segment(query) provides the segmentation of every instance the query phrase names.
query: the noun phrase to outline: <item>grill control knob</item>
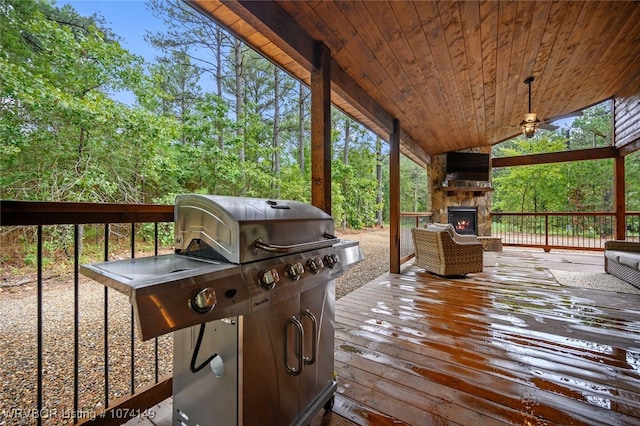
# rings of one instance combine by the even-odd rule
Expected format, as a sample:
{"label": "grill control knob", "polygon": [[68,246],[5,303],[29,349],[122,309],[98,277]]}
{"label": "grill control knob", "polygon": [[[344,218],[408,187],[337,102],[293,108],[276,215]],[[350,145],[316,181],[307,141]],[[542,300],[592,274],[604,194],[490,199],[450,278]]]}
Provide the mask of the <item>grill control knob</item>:
{"label": "grill control knob", "polygon": [[278,273],[276,269],[272,269],[270,270],[264,271],[260,273],[258,278],[261,286],[266,289],[269,290],[273,289],[280,278]]}
{"label": "grill control knob", "polygon": [[333,253],[329,254],[324,257],[324,263],[330,268],[334,268],[334,267],[338,262],[339,264],[339,258],[337,254]]}
{"label": "grill control knob", "polygon": [[307,267],[310,271],[313,274],[317,274],[324,266],[322,259],[318,258],[312,258],[307,261]]}
{"label": "grill control knob", "polygon": [[193,297],[191,301],[191,306],[193,310],[199,313],[206,313],[210,311],[217,303],[217,299],[215,291],[211,288],[205,288],[196,293]]}
{"label": "grill control knob", "polygon": [[288,278],[294,281],[299,280],[302,274],[304,274],[304,268],[302,264],[298,262],[299,263],[289,264],[285,266],[285,272]]}

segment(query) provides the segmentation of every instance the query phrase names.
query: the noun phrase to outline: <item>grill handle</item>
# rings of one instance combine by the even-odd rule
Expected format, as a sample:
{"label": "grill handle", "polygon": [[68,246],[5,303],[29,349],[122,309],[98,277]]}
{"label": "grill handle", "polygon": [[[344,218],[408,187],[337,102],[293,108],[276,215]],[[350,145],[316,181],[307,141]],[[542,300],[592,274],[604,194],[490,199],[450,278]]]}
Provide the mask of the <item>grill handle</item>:
{"label": "grill handle", "polygon": [[[286,370],[291,376],[297,376],[302,373],[303,363],[303,357],[302,353],[303,349],[304,333],[302,323],[294,315],[288,322],[285,331],[285,345],[284,362]],[[290,366],[288,360],[289,338],[288,328],[290,325],[294,325],[296,330],[296,350],[297,368]]]}
{"label": "grill handle", "polygon": [[303,315],[311,320],[312,326],[312,344],[311,357],[304,356],[304,365],[310,365],[314,364],[316,360],[317,346],[317,340],[318,326],[316,318],[311,312],[308,308]]}
{"label": "grill handle", "polygon": [[265,243],[262,239],[257,239],[254,243],[255,248],[269,252],[283,254],[295,253],[308,250],[317,249],[328,247],[338,243],[340,239],[328,233],[324,233],[323,236],[326,240],[322,241],[317,241],[298,244],[282,246]]}

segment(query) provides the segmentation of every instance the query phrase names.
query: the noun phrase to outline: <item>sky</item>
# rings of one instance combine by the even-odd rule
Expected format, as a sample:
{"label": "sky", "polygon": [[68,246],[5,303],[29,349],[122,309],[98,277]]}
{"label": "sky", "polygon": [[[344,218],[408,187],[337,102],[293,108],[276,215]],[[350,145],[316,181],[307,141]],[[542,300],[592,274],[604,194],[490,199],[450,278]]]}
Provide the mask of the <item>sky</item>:
{"label": "sky", "polygon": [[90,16],[96,13],[104,18],[108,27],[116,34],[121,37],[121,45],[132,53],[143,56],[146,61],[153,61],[157,53],[143,40],[146,30],[155,31],[160,29],[163,25],[162,21],[154,17],[143,0],[57,0],[55,5],[61,7],[66,4],[71,5],[81,16]]}

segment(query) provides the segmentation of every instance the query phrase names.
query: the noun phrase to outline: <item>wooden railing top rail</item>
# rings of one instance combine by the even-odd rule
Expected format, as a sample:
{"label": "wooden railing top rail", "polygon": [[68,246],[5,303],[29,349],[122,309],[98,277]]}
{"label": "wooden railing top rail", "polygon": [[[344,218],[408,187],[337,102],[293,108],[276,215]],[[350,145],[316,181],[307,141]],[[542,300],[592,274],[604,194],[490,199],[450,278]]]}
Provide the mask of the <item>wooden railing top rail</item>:
{"label": "wooden railing top rail", "polygon": [[433,215],[433,213],[431,212],[400,212],[401,217],[402,216],[415,217],[428,217]]}
{"label": "wooden railing top rail", "polygon": [[[607,215],[611,216],[617,214],[614,212],[526,212],[522,213],[512,212],[491,212],[492,215],[497,216],[558,216],[590,216]],[[629,215],[640,215],[640,212],[627,211],[626,214]]]}
{"label": "wooden railing top rail", "polygon": [[174,222],[174,205],[96,203],[50,202],[28,201],[0,200],[0,226],[54,225],[67,224],[112,223],[169,222]]}

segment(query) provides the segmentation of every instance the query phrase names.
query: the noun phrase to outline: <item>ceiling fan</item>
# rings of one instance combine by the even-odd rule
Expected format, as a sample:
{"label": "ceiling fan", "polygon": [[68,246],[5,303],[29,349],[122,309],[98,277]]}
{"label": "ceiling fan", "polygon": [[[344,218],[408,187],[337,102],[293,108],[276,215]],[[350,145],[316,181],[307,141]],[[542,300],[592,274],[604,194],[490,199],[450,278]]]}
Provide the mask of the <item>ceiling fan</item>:
{"label": "ceiling fan", "polygon": [[531,84],[534,80],[533,75],[524,80],[524,83],[528,85],[528,113],[524,114],[524,119],[520,124],[524,136],[528,138],[533,137],[537,128],[539,128],[551,131],[558,129],[560,127],[551,123],[561,119],[583,115],[581,111],[577,111],[567,114],[543,120],[539,120],[536,113],[531,113]]}
{"label": "ceiling fan", "polygon": [[526,78],[524,83],[528,85],[528,112],[524,116],[524,120],[520,123],[523,133],[524,137],[531,138],[535,134],[535,130],[539,127],[541,121],[537,118],[537,114],[531,112],[531,84],[534,80],[533,76]]}

